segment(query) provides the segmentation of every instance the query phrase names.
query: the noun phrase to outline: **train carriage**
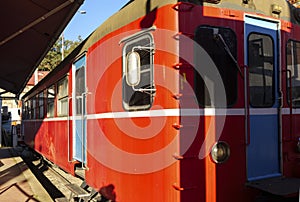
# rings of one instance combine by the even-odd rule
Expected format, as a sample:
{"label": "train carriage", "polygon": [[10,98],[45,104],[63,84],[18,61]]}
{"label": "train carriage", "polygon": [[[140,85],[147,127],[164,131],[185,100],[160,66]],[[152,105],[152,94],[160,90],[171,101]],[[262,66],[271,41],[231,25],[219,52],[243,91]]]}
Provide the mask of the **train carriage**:
{"label": "train carriage", "polygon": [[29,92],[23,98],[23,125],[26,144],[74,176],[78,170],[83,170],[86,183],[110,201],[210,201],[251,201],[260,200],[265,196],[281,199],[297,196],[300,185],[299,159],[300,155],[300,129],[297,124],[299,117],[299,78],[300,10],[291,6],[284,0],[265,1],[251,0],[209,0],[205,1],[191,0],[187,1],[163,0],[132,0],[100,26],[57,67]]}

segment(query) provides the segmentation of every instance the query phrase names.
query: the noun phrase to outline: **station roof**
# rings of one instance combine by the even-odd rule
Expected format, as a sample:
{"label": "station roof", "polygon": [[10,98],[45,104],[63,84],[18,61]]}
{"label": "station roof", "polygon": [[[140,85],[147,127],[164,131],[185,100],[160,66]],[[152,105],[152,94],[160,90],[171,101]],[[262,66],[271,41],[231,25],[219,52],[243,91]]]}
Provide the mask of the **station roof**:
{"label": "station roof", "polygon": [[13,93],[17,96],[21,93],[36,68],[52,46],[56,41],[64,29],[83,2],[85,0],[5,0],[1,2],[0,23],[1,30],[0,35],[0,88],[4,89],[5,91]]}

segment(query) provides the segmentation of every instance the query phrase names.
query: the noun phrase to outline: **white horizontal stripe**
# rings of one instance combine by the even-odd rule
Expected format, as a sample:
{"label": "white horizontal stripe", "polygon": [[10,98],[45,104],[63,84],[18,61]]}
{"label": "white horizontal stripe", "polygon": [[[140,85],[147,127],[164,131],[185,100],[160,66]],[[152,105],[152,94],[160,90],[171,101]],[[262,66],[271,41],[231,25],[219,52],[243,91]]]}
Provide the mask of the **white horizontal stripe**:
{"label": "white horizontal stripe", "polygon": [[[283,108],[282,110],[282,114],[286,115],[290,114],[290,108]],[[292,114],[300,114],[300,108],[292,108]]]}
{"label": "white horizontal stripe", "polygon": [[47,118],[43,120],[45,121],[67,121],[68,119],[68,117],[56,117],[54,118]]}
{"label": "white horizontal stripe", "polygon": [[[223,115],[230,116],[245,116],[245,108],[226,109],[208,108],[204,109],[174,109],[152,110],[147,111],[129,112],[114,112],[95,114],[87,115],[87,119],[96,119],[119,118],[128,118],[149,117],[155,117],[178,116],[225,116]],[[278,112],[278,108],[249,108],[250,115],[276,115]],[[285,114],[289,114],[289,108],[283,108],[282,113]],[[295,114],[300,114],[300,109],[294,109],[293,112]]]}
{"label": "white horizontal stripe", "polygon": [[244,109],[223,109],[207,108],[205,109],[174,109],[152,110],[147,111],[129,112],[119,112],[103,113],[99,114],[87,115],[87,119],[99,119],[118,118],[128,118],[149,117],[160,117],[181,116],[204,116],[227,115],[244,115]]}
{"label": "white horizontal stripe", "polygon": [[[97,119],[112,119],[129,118],[156,117],[189,116],[245,116],[245,108],[226,109],[206,108],[204,109],[173,109],[151,110],[146,111],[124,112],[112,112],[86,115],[85,118],[90,120]],[[278,108],[249,108],[250,115],[276,115],[278,112]],[[45,122],[58,121],[77,120],[81,120],[82,116],[68,117],[58,117],[54,118],[36,119],[30,119],[22,120],[25,122],[43,121]],[[282,115],[290,115],[290,108],[282,108]],[[293,107],[292,112],[295,115],[300,114],[300,108],[294,109]]]}
{"label": "white horizontal stripe", "polygon": [[114,112],[95,114],[87,115],[87,119],[100,119],[119,118],[128,118],[147,117],[158,117],[175,116],[179,116],[179,109],[166,109],[162,110],[152,110],[146,111],[128,112]]}
{"label": "white horizontal stripe", "polygon": [[249,109],[250,115],[276,115],[278,113],[278,109],[276,108],[251,108]]}
{"label": "white horizontal stripe", "polygon": [[204,115],[207,116],[221,116],[230,115],[234,116],[239,115],[244,115],[245,113],[245,109],[241,108],[231,109],[227,109],[223,108],[223,109],[210,108],[207,108],[199,110],[201,111],[201,115],[204,116]]}
{"label": "white horizontal stripe", "polygon": [[[67,121],[68,119],[68,117],[55,117],[51,118],[37,119],[25,119],[21,121],[28,122],[43,122],[58,121]],[[70,116],[69,118],[71,118]]]}

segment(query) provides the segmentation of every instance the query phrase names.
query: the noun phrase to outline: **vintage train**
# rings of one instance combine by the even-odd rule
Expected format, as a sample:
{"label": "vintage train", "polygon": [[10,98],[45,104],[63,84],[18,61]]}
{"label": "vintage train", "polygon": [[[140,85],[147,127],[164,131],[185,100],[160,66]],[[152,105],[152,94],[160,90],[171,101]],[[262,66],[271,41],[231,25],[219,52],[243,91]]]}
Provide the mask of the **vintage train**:
{"label": "vintage train", "polygon": [[112,201],[128,202],[167,201],[173,202],[256,201],[268,196],[283,199],[297,196],[300,184],[300,128],[297,123],[300,119],[300,9],[293,7],[284,0],[263,1],[259,0],[132,0],[98,28],[84,41],[57,67],[23,97],[23,125],[26,144],[66,171],[74,175],[79,169],[83,169],[86,183]]}

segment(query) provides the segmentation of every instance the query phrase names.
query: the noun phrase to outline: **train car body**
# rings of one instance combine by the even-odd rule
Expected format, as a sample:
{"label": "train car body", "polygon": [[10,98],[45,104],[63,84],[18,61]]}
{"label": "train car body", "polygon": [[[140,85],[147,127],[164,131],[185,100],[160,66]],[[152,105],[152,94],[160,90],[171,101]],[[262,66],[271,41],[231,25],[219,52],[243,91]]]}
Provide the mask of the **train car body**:
{"label": "train car body", "polygon": [[292,7],[284,0],[276,0],[269,2],[254,0],[186,1],[164,0],[135,0],[130,2],[97,29],[51,73],[23,97],[23,122],[25,141],[28,145],[65,170],[75,175],[77,165],[84,169],[86,183],[108,199],[121,202],[160,201],[180,202],[195,201],[254,201],[266,193],[282,197],[294,196],[300,185],[299,153],[296,148],[300,136],[298,100],[300,44],[299,10]]}

